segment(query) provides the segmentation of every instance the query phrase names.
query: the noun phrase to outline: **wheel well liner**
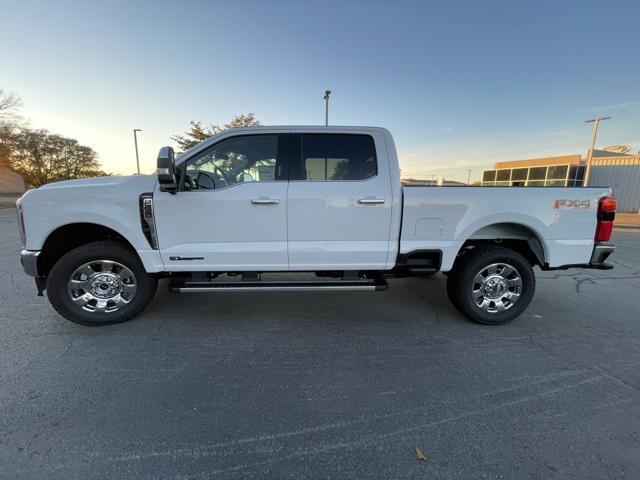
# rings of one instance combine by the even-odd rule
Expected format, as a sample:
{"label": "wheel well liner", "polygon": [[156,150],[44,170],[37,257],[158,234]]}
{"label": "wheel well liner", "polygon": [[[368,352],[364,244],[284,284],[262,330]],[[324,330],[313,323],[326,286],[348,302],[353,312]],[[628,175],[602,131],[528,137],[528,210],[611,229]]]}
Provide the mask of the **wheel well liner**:
{"label": "wheel well liner", "polygon": [[122,243],[137,254],[135,248],[121,234],[110,228],[99,224],[89,223],[71,223],[59,227],[49,234],[44,243],[40,254],[38,258],[38,271],[42,277],[46,277],[53,266],[62,256],[73,249],[85,244],[102,240],[113,240]]}
{"label": "wheel well liner", "polygon": [[539,235],[529,227],[523,224],[502,222],[488,225],[479,229],[471,235],[465,242],[460,250],[459,254],[468,248],[476,245],[491,244],[499,244],[507,247],[519,252],[533,264],[544,266],[547,258],[544,244]]}

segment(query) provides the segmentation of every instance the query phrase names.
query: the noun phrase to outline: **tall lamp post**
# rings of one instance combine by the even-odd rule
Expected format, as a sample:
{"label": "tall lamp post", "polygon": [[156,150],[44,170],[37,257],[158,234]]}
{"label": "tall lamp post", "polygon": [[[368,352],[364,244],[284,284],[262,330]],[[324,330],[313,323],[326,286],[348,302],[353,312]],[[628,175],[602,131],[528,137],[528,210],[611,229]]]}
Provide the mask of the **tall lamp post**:
{"label": "tall lamp post", "polygon": [[137,174],[140,175],[139,155],[138,151],[137,132],[141,132],[143,130],[139,129],[133,129],[134,140],[136,157],[137,169]]}
{"label": "tall lamp post", "polygon": [[473,170],[471,169],[466,170],[468,171],[468,176],[467,185],[470,185],[470,177]]}
{"label": "tall lamp post", "polygon": [[328,126],[329,110],[329,98],[332,91],[330,90],[325,90],[324,98],[325,102],[325,126]]}
{"label": "tall lamp post", "polygon": [[590,175],[592,163],[593,153],[595,146],[598,129],[600,121],[611,119],[611,117],[598,117],[585,121],[585,123],[593,123],[591,148],[588,152],[586,169],[583,184],[585,187],[589,185]]}

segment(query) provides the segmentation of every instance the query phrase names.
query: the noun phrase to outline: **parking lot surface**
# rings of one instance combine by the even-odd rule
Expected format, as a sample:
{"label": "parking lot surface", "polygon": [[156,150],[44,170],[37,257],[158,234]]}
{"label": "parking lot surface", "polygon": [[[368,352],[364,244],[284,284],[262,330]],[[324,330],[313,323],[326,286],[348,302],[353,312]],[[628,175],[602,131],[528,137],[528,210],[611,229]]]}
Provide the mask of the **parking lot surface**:
{"label": "parking lot surface", "polygon": [[[153,303],[135,321],[101,328],[80,327],[58,316],[18,266],[19,241],[14,209],[1,209],[0,220],[0,479],[178,478],[380,478],[397,479],[542,478],[640,478],[640,234],[616,233],[615,270],[537,271],[538,289],[532,304],[522,317],[507,326],[487,327],[467,321],[450,306],[444,291],[444,276],[395,280],[385,293],[305,293],[171,294],[162,284]],[[417,460],[415,447],[419,447],[427,460]]]}

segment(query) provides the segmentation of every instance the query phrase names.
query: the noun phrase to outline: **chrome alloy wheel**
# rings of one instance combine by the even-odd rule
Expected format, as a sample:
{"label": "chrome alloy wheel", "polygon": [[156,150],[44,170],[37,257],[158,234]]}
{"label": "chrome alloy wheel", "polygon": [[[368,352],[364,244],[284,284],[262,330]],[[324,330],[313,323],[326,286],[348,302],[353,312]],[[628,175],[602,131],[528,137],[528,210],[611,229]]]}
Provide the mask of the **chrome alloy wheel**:
{"label": "chrome alloy wheel", "polygon": [[478,272],[474,279],[472,290],[472,294],[473,300],[477,307],[490,313],[498,313],[509,309],[515,304],[522,293],[522,279],[519,272],[515,267],[504,263],[497,263],[486,266]]}
{"label": "chrome alloy wheel", "polygon": [[137,291],[137,283],[134,274],[126,267],[120,263],[108,260],[95,260],[81,266],[74,271],[68,282],[67,289],[73,303],[79,306],[86,311],[94,313],[110,313],[118,310],[132,301]]}

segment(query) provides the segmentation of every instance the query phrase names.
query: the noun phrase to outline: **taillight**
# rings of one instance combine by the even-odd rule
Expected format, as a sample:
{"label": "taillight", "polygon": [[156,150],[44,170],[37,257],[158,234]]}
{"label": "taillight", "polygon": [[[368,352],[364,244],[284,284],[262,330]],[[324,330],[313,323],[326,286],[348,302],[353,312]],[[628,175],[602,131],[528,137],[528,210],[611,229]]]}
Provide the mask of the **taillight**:
{"label": "taillight", "polygon": [[599,202],[597,214],[597,224],[595,236],[595,242],[604,242],[609,241],[612,233],[615,216],[615,212],[617,204],[616,199],[611,197],[602,197]]}

